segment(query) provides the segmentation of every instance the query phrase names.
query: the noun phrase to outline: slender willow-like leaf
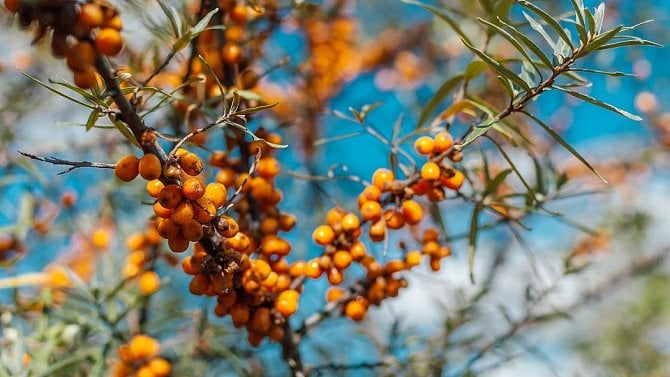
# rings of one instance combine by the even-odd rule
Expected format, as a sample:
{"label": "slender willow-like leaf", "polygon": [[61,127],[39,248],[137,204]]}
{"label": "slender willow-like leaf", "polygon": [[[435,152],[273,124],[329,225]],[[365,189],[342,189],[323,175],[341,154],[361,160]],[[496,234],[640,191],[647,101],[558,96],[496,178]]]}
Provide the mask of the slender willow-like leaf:
{"label": "slender willow-like leaf", "polygon": [[574,91],[558,86],[552,86],[552,88],[559,90],[570,95],[587,102],[598,106],[608,110],[612,111],[632,120],[639,121],[643,119],[636,115],[630,113],[624,110],[618,108],[612,105],[599,100],[582,93]]}

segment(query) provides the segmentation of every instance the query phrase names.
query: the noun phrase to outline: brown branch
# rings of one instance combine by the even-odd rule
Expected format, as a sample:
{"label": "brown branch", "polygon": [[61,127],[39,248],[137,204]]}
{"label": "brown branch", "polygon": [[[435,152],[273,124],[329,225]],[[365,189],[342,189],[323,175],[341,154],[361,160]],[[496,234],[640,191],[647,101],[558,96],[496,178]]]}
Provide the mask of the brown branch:
{"label": "brown branch", "polygon": [[70,166],[71,167],[57,174],[60,175],[68,173],[76,169],[81,168],[87,168],[113,169],[117,166],[115,164],[103,163],[84,161],[71,161],[62,159],[55,157],[44,157],[35,155],[25,152],[19,150],[18,153],[28,158],[56,165]]}

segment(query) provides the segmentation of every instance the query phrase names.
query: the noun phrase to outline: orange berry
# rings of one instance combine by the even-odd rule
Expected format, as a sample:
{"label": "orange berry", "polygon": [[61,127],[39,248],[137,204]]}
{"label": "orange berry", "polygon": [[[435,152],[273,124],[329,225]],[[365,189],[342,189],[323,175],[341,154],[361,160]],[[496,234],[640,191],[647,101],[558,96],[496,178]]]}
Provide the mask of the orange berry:
{"label": "orange berry", "polygon": [[203,197],[192,203],[193,213],[194,213],[193,218],[200,223],[203,224],[209,223],[214,217],[216,214],[216,208],[212,201],[208,199]]}
{"label": "orange berry", "polygon": [[174,238],[178,236],[180,232],[180,227],[175,224],[171,219],[165,219],[159,222],[158,227],[158,232],[160,236],[166,239],[170,239]]}
{"label": "orange berry", "polygon": [[258,273],[260,278],[263,280],[267,278],[272,271],[271,267],[266,261],[260,259],[252,261],[252,268]]}
{"label": "orange berry", "polygon": [[438,230],[434,228],[429,228],[424,231],[422,239],[422,243],[426,243],[432,241],[437,241],[440,235]]}
{"label": "orange berry", "polygon": [[114,56],[118,54],[123,47],[123,41],[119,31],[112,28],[102,28],[96,37],[95,44],[98,51],[105,55],[110,56]]}
{"label": "orange berry", "polygon": [[193,220],[194,213],[192,205],[187,201],[183,201],[175,208],[172,213],[171,218],[174,223],[178,225],[183,226],[189,223]]}
{"label": "orange berry", "polygon": [[76,86],[82,89],[89,89],[95,86],[97,82],[97,77],[95,71],[89,68],[88,70],[78,71],[73,72],[73,81]]}
{"label": "orange berry", "polygon": [[347,212],[343,209],[339,207],[334,207],[329,210],[326,216],[326,223],[331,227],[340,222],[346,213]]}
{"label": "orange berry", "polygon": [[435,271],[439,271],[441,269],[440,258],[438,257],[431,257],[430,260],[430,266],[431,270]]}
{"label": "orange berry", "polygon": [[338,250],[333,256],[333,264],[336,268],[341,270],[347,268],[351,265],[353,258],[351,253],[347,251],[343,250]]}
{"label": "orange berry", "polygon": [[359,298],[349,301],[345,306],[345,315],[352,320],[356,321],[360,321],[364,319],[368,307],[364,303],[363,298],[359,296]]}
{"label": "orange berry", "polygon": [[93,29],[102,25],[104,21],[104,15],[102,10],[100,6],[92,3],[88,3],[81,6],[80,11],[78,15],[78,20],[79,24],[89,29]]}
{"label": "orange berry", "polygon": [[384,240],[386,231],[385,228],[385,223],[382,219],[370,225],[369,230],[369,235],[370,239],[374,242],[380,242]]}
{"label": "orange berry", "polygon": [[139,172],[142,177],[146,180],[153,180],[158,179],[161,175],[163,169],[159,158],[155,155],[151,153],[147,153],[140,159],[139,164]]}
{"label": "orange berry", "polygon": [[206,293],[209,287],[210,283],[210,279],[208,275],[204,274],[196,274],[192,279],[189,285],[189,290],[192,294],[197,295],[202,295]]}
{"label": "orange berry", "polygon": [[380,168],[375,171],[372,178],[372,184],[378,188],[382,191],[387,191],[390,187],[391,183],[393,182],[395,178],[393,173],[390,169]]}
{"label": "orange berry", "polygon": [[248,305],[242,302],[238,301],[230,308],[230,313],[234,326],[239,328],[248,322],[250,315]]}
{"label": "orange berry", "polygon": [[120,16],[117,15],[107,19],[104,21],[102,26],[105,28],[110,28],[119,31],[123,30],[122,29],[122,22]]}
{"label": "orange berry", "polygon": [[251,244],[249,237],[245,234],[241,232],[237,232],[233,237],[225,239],[225,245],[239,251],[243,252],[249,248]]}
{"label": "orange berry", "polygon": [[449,133],[445,132],[440,132],[435,136],[434,143],[434,148],[435,152],[440,153],[445,151],[449,149],[453,146],[453,142],[454,142],[453,138]]}
{"label": "orange berry", "polygon": [[264,254],[269,255],[274,255],[285,256],[289,254],[291,250],[291,244],[284,240],[279,237],[272,235],[268,235],[270,236],[265,236],[262,240],[262,250]]}
{"label": "orange berry", "polygon": [[305,266],[304,267],[304,274],[309,277],[315,279],[319,278],[322,274],[323,270],[320,265],[318,257],[307,262]]}
{"label": "orange berry", "polygon": [[391,229],[399,229],[405,225],[405,218],[401,212],[394,209],[389,209],[384,212],[384,219],[386,222],[386,226]]}
{"label": "orange berry", "polygon": [[101,250],[107,249],[109,247],[110,239],[110,234],[108,230],[103,228],[96,228],[91,235],[91,241],[94,247]]}
{"label": "orange berry", "polygon": [[168,247],[174,252],[178,253],[183,252],[187,250],[189,246],[189,240],[188,240],[179,233],[179,234],[176,235],[168,239]]}
{"label": "orange berry", "polygon": [[165,377],[169,376],[172,370],[170,363],[166,359],[160,358],[155,358],[150,361],[148,365],[150,370],[153,372],[156,377]]}
{"label": "orange berry", "polygon": [[235,184],[235,172],[230,168],[222,168],[217,174],[215,180],[216,178],[216,181],[227,187]]}
{"label": "orange berry", "polygon": [[144,295],[150,295],[154,293],[159,290],[160,286],[160,279],[157,273],[153,271],[148,271],[141,274],[139,278],[139,284],[140,292]]}
{"label": "orange berry", "polygon": [[346,232],[350,232],[355,230],[359,228],[360,226],[360,222],[358,218],[355,214],[351,213],[349,213],[342,218],[340,222],[343,230]]}
{"label": "orange berry", "polygon": [[75,192],[70,190],[69,190],[65,192],[64,192],[61,197],[61,205],[65,208],[70,208],[74,206],[77,200],[77,196]]}
{"label": "orange berry", "polygon": [[181,188],[177,185],[171,184],[164,187],[160,193],[158,199],[158,203],[165,208],[172,209],[178,206],[183,200],[183,194]]}
{"label": "orange berry", "polygon": [[428,161],[422,166],[421,171],[421,178],[425,180],[435,180],[439,178],[440,176],[440,168],[438,164],[434,162],[430,161]]}
{"label": "orange berry", "polygon": [[257,167],[257,171],[258,175],[266,179],[270,179],[278,175],[281,169],[279,162],[275,158],[271,157],[264,157],[259,160]]}
{"label": "orange berry", "polygon": [[463,173],[457,170],[454,170],[455,175],[449,178],[441,178],[440,183],[444,186],[448,188],[456,191],[460,189],[464,181],[464,177]]}
{"label": "orange berry", "polygon": [[379,200],[381,196],[381,192],[380,188],[374,185],[372,186],[367,186],[363,191],[361,195],[367,200],[370,201],[379,201]]}
{"label": "orange berry", "polygon": [[117,163],[115,169],[115,175],[121,180],[127,182],[131,181],[136,178],[139,173],[139,161],[134,155],[128,155],[121,158]]}
{"label": "orange berry", "polygon": [[355,241],[357,242],[352,243],[351,247],[349,251],[349,252],[354,260],[359,260],[365,256],[366,254],[366,249],[365,245],[361,242],[359,241]]}
{"label": "orange berry", "polygon": [[248,329],[254,332],[262,334],[266,333],[270,328],[271,324],[271,315],[270,310],[266,307],[261,307],[256,309],[248,325]]}
{"label": "orange berry", "polygon": [[5,8],[10,12],[15,13],[21,10],[21,1],[19,0],[5,0],[4,3]]}
{"label": "orange berry", "polygon": [[195,177],[191,177],[184,181],[182,188],[182,191],[185,197],[190,200],[197,200],[201,198],[205,193],[205,186],[201,179]]}
{"label": "orange berry", "polygon": [[202,224],[195,220],[193,220],[188,223],[184,225],[182,225],[181,229],[181,233],[183,237],[187,240],[191,242],[196,242],[202,239],[204,235]]}
{"label": "orange berry", "polygon": [[226,63],[231,64],[236,64],[240,62],[242,58],[242,51],[241,47],[237,44],[233,43],[227,43],[222,47],[221,52],[222,58]]}
{"label": "orange berry", "polygon": [[287,232],[291,230],[295,225],[297,221],[296,217],[292,215],[282,214],[279,218],[279,226],[282,231]]}
{"label": "orange berry", "polygon": [[391,274],[400,271],[405,270],[406,266],[404,261],[399,259],[392,259],[394,260],[389,260],[386,264],[385,269],[386,274]]}
{"label": "orange berry", "polygon": [[196,176],[202,172],[203,166],[202,162],[199,157],[195,154],[190,152],[186,152],[180,156],[180,165],[186,174],[193,176]]}
{"label": "orange berry", "polygon": [[423,210],[417,202],[413,200],[405,200],[402,205],[402,213],[405,218],[406,222],[410,224],[410,225],[414,225],[418,223],[422,219],[423,215]]}
{"label": "orange berry", "polygon": [[303,260],[298,260],[293,263],[290,267],[288,272],[291,277],[297,277],[303,274],[305,270],[306,264]]}
{"label": "orange berry", "polygon": [[236,220],[231,217],[226,216],[222,216],[220,221],[218,226],[217,224],[217,230],[223,237],[230,238],[235,236],[239,231],[239,225]]}
{"label": "orange berry", "polygon": [[272,340],[276,342],[277,342],[281,341],[284,337],[285,333],[284,329],[279,325],[273,325],[270,329],[267,335]]}
{"label": "orange berry", "polygon": [[344,296],[345,292],[346,291],[342,288],[338,287],[330,287],[326,293],[326,298],[327,302],[333,302],[338,300]]}
{"label": "orange berry", "polygon": [[408,268],[410,268],[420,264],[422,255],[421,252],[415,251],[410,251],[412,252],[408,252],[405,256],[405,262]]}
{"label": "orange berry", "polygon": [[150,196],[154,198],[158,198],[159,195],[165,185],[159,180],[158,179],[154,179],[149,181],[146,186],[146,190]]}
{"label": "orange berry", "polygon": [[435,144],[432,138],[431,138],[427,136],[422,136],[415,141],[414,146],[416,151],[420,154],[425,155],[429,155],[433,152]]}
{"label": "orange berry", "polygon": [[382,212],[382,208],[379,202],[373,201],[366,201],[362,206],[360,210],[362,218],[367,221],[376,222],[381,218]]}
{"label": "orange berry", "polygon": [[195,275],[199,273],[201,273],[200,272],[199,268],[195,267],[193,262],[194,260],[192,256],[187,256],[182,262],[182,268],[185,273],[189,275]]}
{"label": "orange berry", "polygon": [[129,347],[129,352],[132,357],[137,360],[155,357],[158,354],[160,346],[157,340],[146,335],[140,334],[132,337],[128,345]]}
{"label": "orange berry", "polygon": [[324,246],[332,243],[335,238],[335,234],[333,230],[330,226],[326,225],[321,225],[315,229],[312,236],[315,242],[320,245]]}
{"label": "orange berry", "polygon": [[275,302],[275,309],[285,317],[289,317],[297,311],[299,298],[299,293],[295,290],[284,290],[277,296],[277,300]]}
{"label": "orange berry", "polygon": [[160,218],[164,218],[166,219],[170,217],[172,213],[172,209],[168,209],[164,207],[157,201],[156,201],[153,206],[154,213]]}
{"label": "orange berry", "polygon": [[93,44],[87,41],[81,41],[66,52],[66,63],[69,69],[76,72],[79,71],[86,71],[91,70],[91,67],[95,64],[96,54]]}
{"label": "orange berry", "polygon": [[216,208],[220,208],[225,204],[227,196],[227,191],[225,185],[218,182],[208,183],[205,189],[204,196],[212,202]]}
{"label": "orange berry", "polygon": [[246,6],[242,4],[236,4],[229,13],[229,16],[232,21],[239,24],[243,24],[247,22],[248,17],[247,10]]}
{"label": "orange berry", "polygon": [[343,281],[343,275],[339,269],[333,267],[328,270],[327,274],[327,278],[328,282],[332,285],[338,285],[342,283]]}

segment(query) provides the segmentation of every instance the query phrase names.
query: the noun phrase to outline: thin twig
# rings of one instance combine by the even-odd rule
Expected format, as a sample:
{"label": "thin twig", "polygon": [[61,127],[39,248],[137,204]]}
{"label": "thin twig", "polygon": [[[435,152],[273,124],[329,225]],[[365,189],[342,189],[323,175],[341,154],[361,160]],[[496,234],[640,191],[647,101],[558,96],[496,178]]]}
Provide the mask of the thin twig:
{"label": "thin twig", "polygon": [[56,165],[70,166],[71,167],[57,174],[60,175],[68,173],[76,169],[81,168],[87,168],[114,169],[116,166],[116,164],[94,162],[84,161],[71,161],[62,159],[55,157],[44,157],[35,155],[25,152],[19,150],[18,153],[26,157],[36,160]]}

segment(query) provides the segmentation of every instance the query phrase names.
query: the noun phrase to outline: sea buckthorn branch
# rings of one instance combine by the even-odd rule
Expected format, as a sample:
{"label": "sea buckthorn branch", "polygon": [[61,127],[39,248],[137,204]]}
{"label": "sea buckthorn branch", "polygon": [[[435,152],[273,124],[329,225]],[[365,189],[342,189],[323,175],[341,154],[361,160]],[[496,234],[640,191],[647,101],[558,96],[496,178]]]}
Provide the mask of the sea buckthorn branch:
{"label": "sea buckthorn branch", "polygon": [[84,161],[71,161],[58,158],[54,157],[43,157],[21,151],[18,151],[18,153],[29,158],[40,161],[49,163],[54,165],[58,165],[71,166],[67,169],[58,173],[60,175],[68,173],[76,169],[88,167],[91,168],[110,169],[114,169],[116,165],[115,164],[94,162]]}

